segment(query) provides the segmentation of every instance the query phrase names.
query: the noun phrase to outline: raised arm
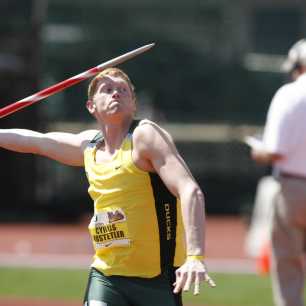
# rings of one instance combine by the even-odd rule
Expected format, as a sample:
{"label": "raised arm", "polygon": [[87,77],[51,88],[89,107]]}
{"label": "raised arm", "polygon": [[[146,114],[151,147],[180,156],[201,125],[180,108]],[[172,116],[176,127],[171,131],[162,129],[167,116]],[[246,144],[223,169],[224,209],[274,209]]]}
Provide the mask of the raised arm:
{"label": "raised arm", "polygon": [[83,166],[83,152],[90,139],[92,139],[97,132],[96,130],[89,130],[76,134],[59,132],[41,133],[30,130],[22,129],[0,129],[0,147],[9,150],[22,153],[27,153],[41,155],[57,161],[64,164],[72,166]]}
{"label": "raised arm", "polygon": [[181,204],[182,214],[185,231],[187,254],[187,260],[185,264],[177,270],[175,292],[179,292],[181,289],[185,290],[189,290],[191,283],[195,282],[195,293],[198,293],[199,289],[198,285],[201,280],[208,281],[210,285],[215,286],[207,274],[203,260],[201,260],[205,253],[205,238],[204,234],[205,226],[204,196],[199,186],[196,182],[187,166],[178,152],[170,135],[154,123],[140,125],[134,132],[134,143],[138,153],[144,159],[148,161],[152,166],[152,170],[157,172],[170,191],[181,200]]}

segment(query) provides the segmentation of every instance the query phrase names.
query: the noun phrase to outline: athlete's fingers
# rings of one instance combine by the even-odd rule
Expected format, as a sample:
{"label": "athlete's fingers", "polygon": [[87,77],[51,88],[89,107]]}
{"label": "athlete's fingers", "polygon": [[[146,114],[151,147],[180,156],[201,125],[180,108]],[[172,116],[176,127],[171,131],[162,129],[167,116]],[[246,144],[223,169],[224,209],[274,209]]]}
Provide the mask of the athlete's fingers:
{"label": "athlete's fingers", "polygon": [[175,287],[173,291],[175,293],[179,293],[182,289],[186,281],[187,276],[186,273],[180,273],[179,275],[181,276],[177,277],[175,284]]}
{"label": "athlete's fingers", "polygon": [[197,274],[195,275],[194,286],[194,295],[198,295],[200,291],[200,279],[199,274]]}
{"label": "athlete's fingers", "polygon": [[174,287],[176,287],[178,283],[178,279],[179,279],[181,274],[179,270],[177,269],[175,272],[175,282],[173,284]]}
{"label": "athlete's fingers", "polygon": [[177,282],[177,281],[180,277],[181,276],[181,272],[178,270],[176,270],[175,273],[175,279],[176,277],[174,284],[173,282],[173,286],[176,286]]}
{"label": "athlete's fingers", "polygon": [[183,288],[183,291],[188,291],[190,289],[191,285],[194,280],[195,272],[193,271],[189,271],[187,274],[187,278],[185,284]]}
{"label": "athlete's fingers", "polygon": [[216,287],[216,285],[214,281],[210,278],[208,274],[205,275],[205,280],[209,285],[209,286],[213,288],[214,287]]}

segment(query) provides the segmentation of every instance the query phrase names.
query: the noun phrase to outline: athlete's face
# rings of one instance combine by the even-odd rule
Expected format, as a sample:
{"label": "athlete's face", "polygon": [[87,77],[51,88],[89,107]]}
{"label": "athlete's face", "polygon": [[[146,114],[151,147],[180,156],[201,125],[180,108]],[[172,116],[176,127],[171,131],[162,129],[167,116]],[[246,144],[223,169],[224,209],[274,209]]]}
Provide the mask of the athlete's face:
{"label": "athlete's face", "polygon": [[130,87],[126,81],[120,77],[110,76],[106,75],[98,84],[97,89],[91,101],[89,101],[87,106],[89,110],[97,119],[101,118],[102,120],[123,118],[127,116],[133,116],[136,109],[135,100],[134,95]]}

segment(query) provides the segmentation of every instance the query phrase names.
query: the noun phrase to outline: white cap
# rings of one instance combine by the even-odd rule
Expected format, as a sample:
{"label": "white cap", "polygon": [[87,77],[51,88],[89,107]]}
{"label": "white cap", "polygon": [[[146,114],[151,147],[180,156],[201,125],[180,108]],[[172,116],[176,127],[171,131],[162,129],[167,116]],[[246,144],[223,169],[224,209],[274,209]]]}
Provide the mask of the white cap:
{"label": "white cap", "polygon": [[288,53],[287,59],[285,61],[282,66],[282,70],[286,72],[289,72],[294,69],[294,67],[298,64],[305,66],[306,66],[306,39],[301,39],[293,45],[290,49]]}

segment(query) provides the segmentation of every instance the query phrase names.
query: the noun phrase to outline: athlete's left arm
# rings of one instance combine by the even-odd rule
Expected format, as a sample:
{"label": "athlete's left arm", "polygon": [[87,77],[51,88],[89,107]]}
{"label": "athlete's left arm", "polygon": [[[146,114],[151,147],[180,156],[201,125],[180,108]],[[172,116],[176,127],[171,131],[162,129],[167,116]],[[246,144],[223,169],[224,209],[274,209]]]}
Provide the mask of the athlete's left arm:
{"label": "athlete's left arm", "polygon": [[199,293],[199,285],[200,281],[207,281],[209,285],[214,286],[213,282],[209,277],[203,260],[200,260],[200,256],[204,256],[205,250],[205,239],[204,235],[205,225],[204,195],[199,186],[193,177],[188,167],[178,152],[170,135],[164,130],[151,121],[150,123],[141,125],[134,131],[134,149],[137,153],[139,157],[152,167],[152,171],[156,171],[167,187],[174,195],[180,199],[185,233],[187,252],[187,257],[186,261],[176,272],[176,281],[174,290],[175,294],[182,290],[187,291],[193,282],[195,286],[194,291],[195,294]]}

